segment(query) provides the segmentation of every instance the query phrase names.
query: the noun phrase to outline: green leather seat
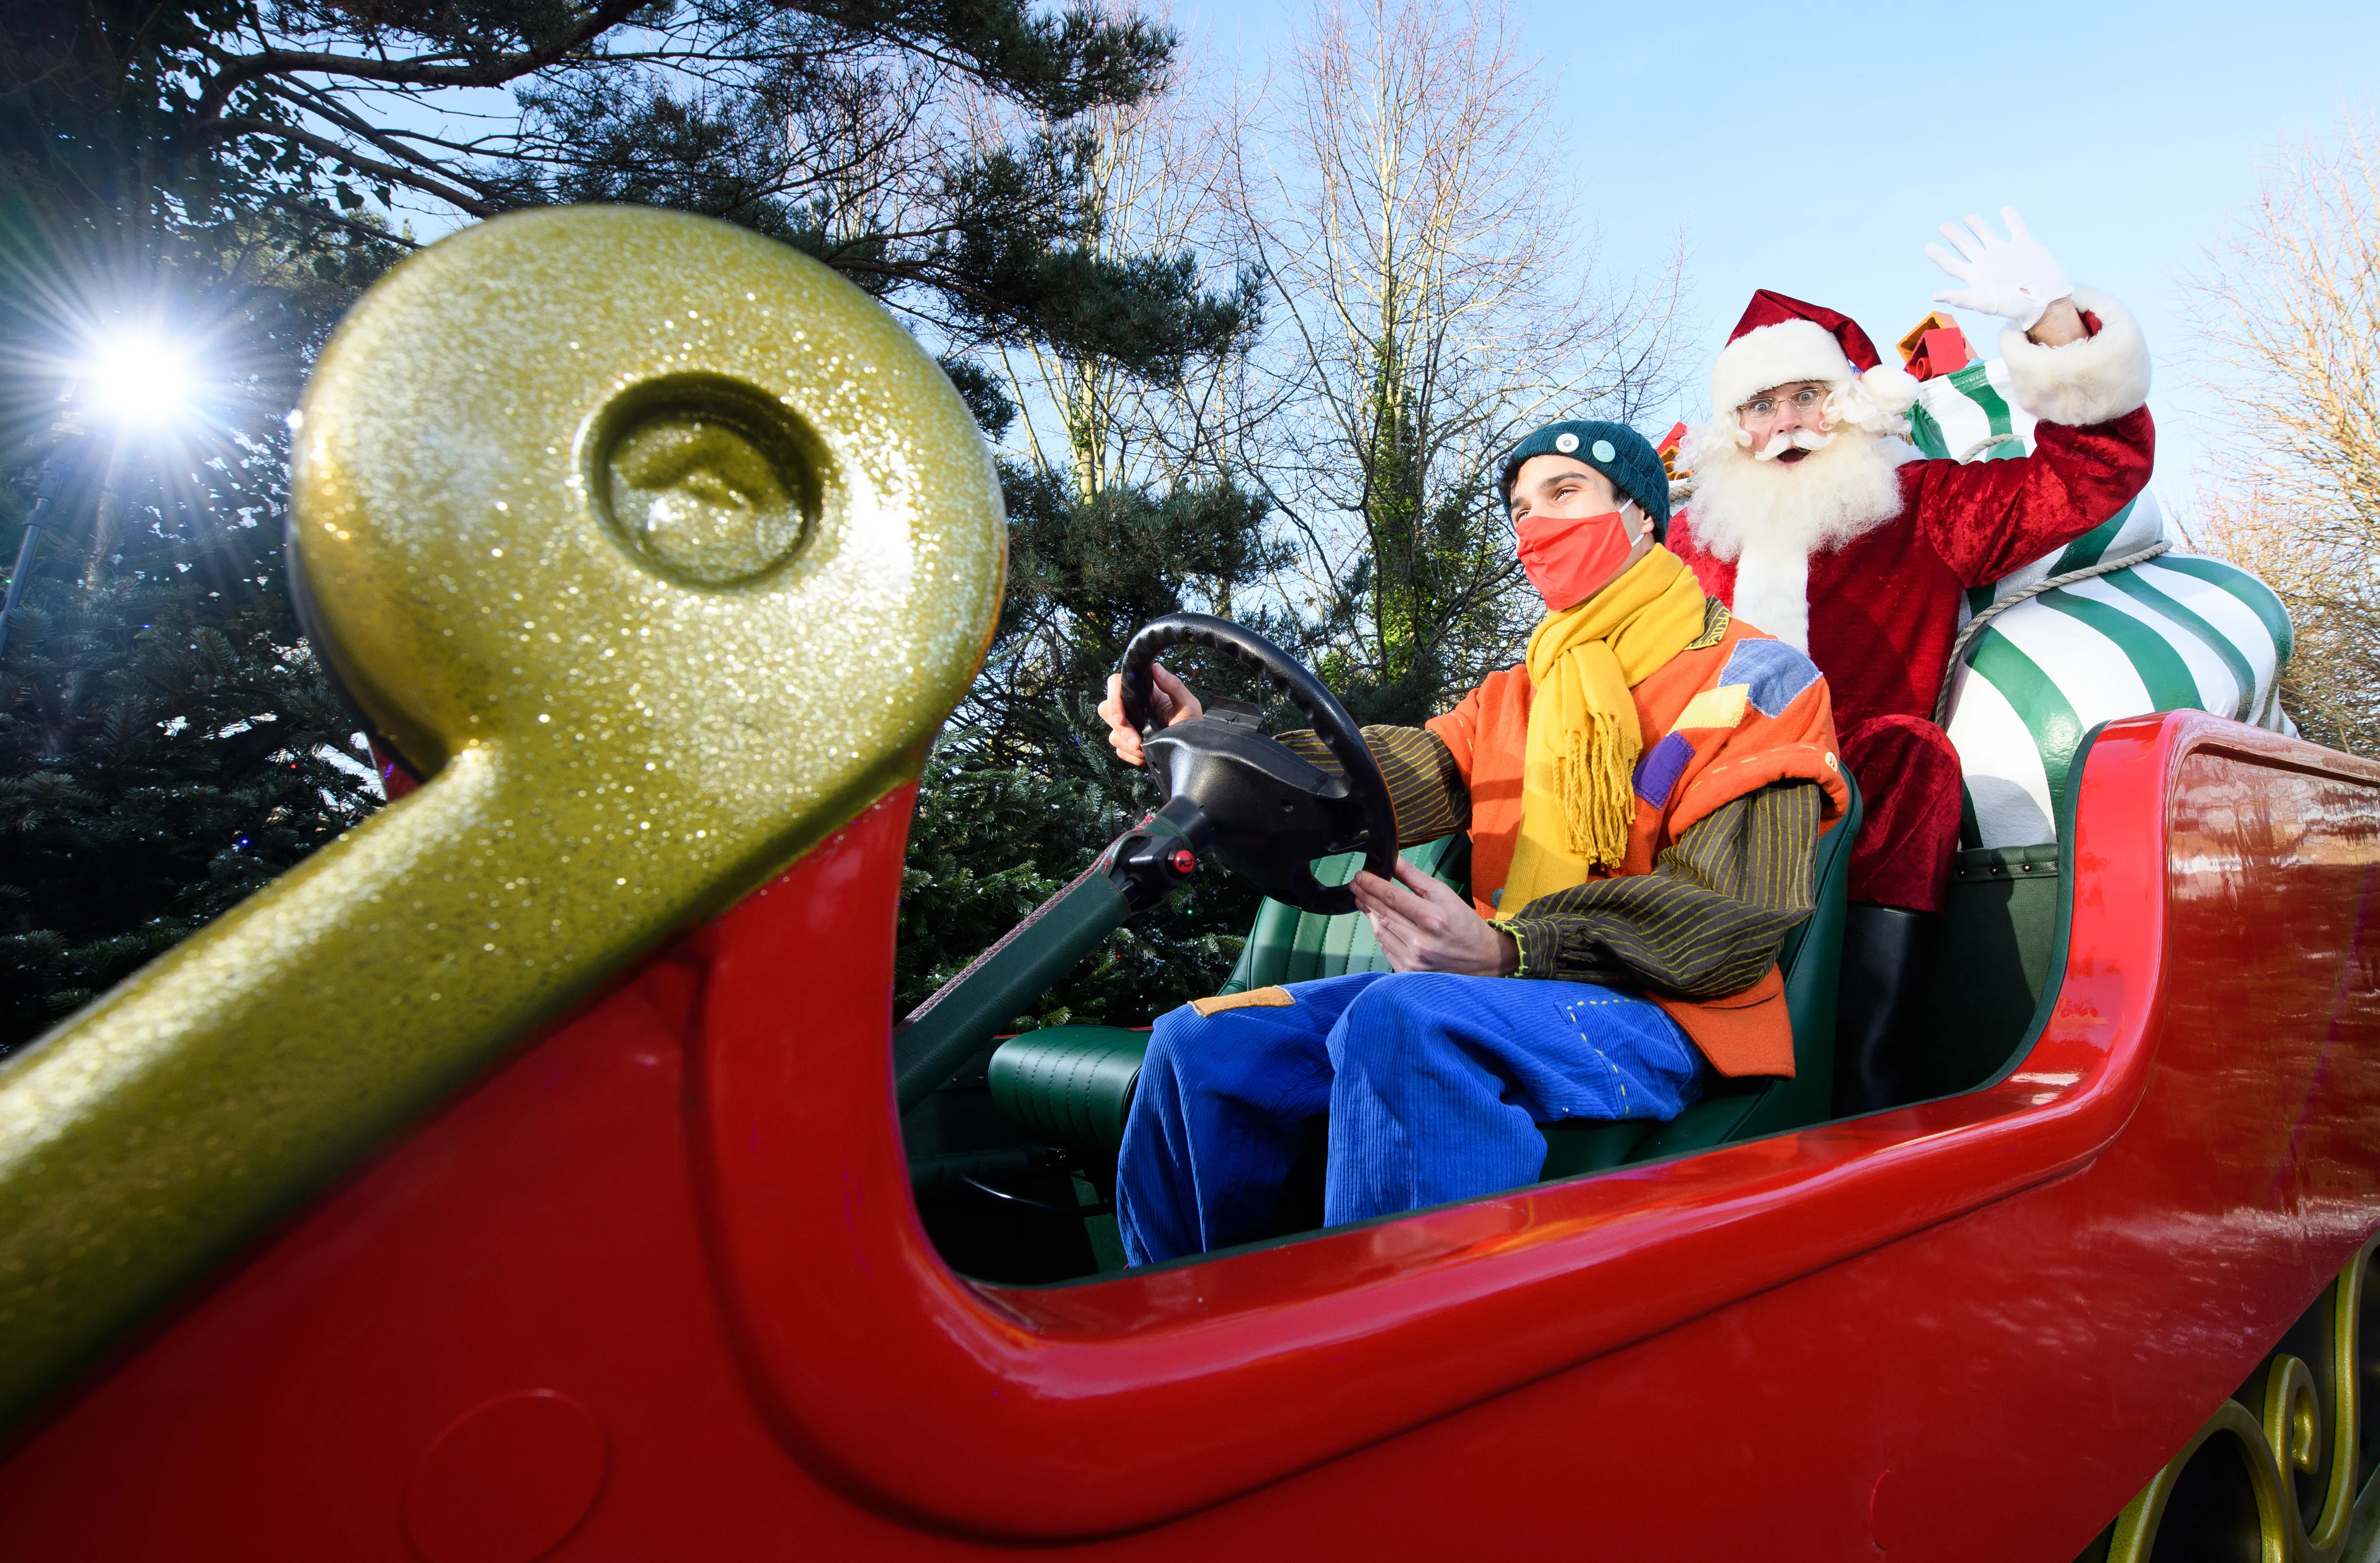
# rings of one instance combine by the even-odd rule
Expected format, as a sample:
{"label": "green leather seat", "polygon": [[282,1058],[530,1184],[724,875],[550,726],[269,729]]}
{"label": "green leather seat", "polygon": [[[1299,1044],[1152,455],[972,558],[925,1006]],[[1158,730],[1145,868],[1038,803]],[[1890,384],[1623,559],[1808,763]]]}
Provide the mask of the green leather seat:
{"label": "green leather seat", "polygon": [[[1850,856],[1863,810],[1853,785],[1851,809],[1819,841],[1814,862],[1815,909],[1780,946],[1779,961],[1794,1037],[1796,1073],[1792,1079],[1716,1080],[1705,1096],[1674,1120],[1582,1120],[1541,1126],[1548,1145],[1542,1178],[1561,1178],[1766,1135],[1826,1119],[1832,1090],[1836,997]],[[1044,1143],[1111,1153],[1119,1144],[1149,1034],[1146,1029],[1078,1026],[1042,1029],[1007,1040],[990,1056],[988,1074],[993,1103],[1021,1132]],[[1362,913],[1319,916],[1269,899],[1263,904],[1224,994],[1390,967]],[[1459,889],[1467,887],[1468,839],[1459,834],[1407,849],[1401,855]],[[1316,873],[1326,883],[1344,882],[1361,858],[1351,853],[1317,861]]]}

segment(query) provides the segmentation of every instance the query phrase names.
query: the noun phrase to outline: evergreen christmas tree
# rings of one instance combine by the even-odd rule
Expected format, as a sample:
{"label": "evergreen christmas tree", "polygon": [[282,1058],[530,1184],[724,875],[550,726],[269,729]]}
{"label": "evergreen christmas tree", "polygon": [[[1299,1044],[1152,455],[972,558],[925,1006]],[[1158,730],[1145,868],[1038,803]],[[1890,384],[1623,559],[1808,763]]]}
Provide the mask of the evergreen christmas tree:
{"label": "evergreen christmas tree", "polygon": [[152,472],[121,499],[122,514],[75,529],[43,557],[12,617],[0,681],[0,1047],[21,1044],[298,861],[377,806],[377,782],[354,744],[355,725],[326,687],[291,613],[281,566],[284,451],[275,440],[250,444],[188,474],[195,491],[176,499]]}
{"label": "evergreen christmas tree", "polygon": [[[104,475],[68,506],[26,584],[0,671],[0,1050],[20,1044],[370,812],[377,792],[289,608],[281,556],[286,439],[277,421],[340,309],[408,245],[372,214],[399,188],[476,218],[559,200],[623,201],[692,211],[750,227],[812,253],[936,336],[954,381],[995,435],[1007,409],[972,355],[997,344],[1033,342],[1148,375],[1240,341],[1252,313],[1250,285],[1209,293],[1188,256],[1107,254],[1075,116],[1158,90],[1172,41],[1144,18],[1001,1],[954,10],[887,2],[642,8],[556,7],[527,0],[414,10],[201,2],[0,10],[0,556],[15,556],[61,383],[97,340],[131,319],[217,350],[206,438],[109,446]],[[1250,511],[1229,494],[1116,495],[1089,506],[1011,482],[1027,616],[1009,622],[981,717],[937,771],[917,831],[918,904],[905,947],[904,992],[930,986],[978,924],[997,931],[1039,885],[1070,877],[1134,808],[1135,783],[1087,755],[1084,694],[1133,624],[1178,604],[1184,570],[1210,572]],[[1231,954],[1211,931],[1246,919],[1203,890],[1119,938],[1096,971],[1050,1003],[1124,1006],[1133,983],[1203,992]],[[518,122],[466,147],[386,112],[408,92],[456,85],[514,88]],[[1036,128],[1006,143],[976,143],[934,106],[958,82],[1019,107]],[[945,830],[959,808],[982,808],[1013,829]],[[1170,562],[1155,568],[1102,551],[1145,549]]]}
{"label": "evergreen christmas tree", "polygon": [[[1083,501],[1058,477],[1004,469],[1011,525],[1009,590],[983,674],[953,719],[921,787],[905,879],[895,1012],[904,1014],[1087,865],[1107,842],[1162,799],[1153,777],[1114,762],[1093,708],[1132,631],[1165,613],[1225,599],[1281,561],[1265,537],[1263,503],[1227,486],[1177,488],[1160,496],[1126,485]],[[1110,935],[1092,957],[1015,1020],[1019,1027],[1071,1023],[1139,1024],[1185,1000],[1211,993],[1229,973],[1259,898],[1236,877],[1212,870]],[[1264,702],[1262,680],[1236,663],[1193,653],[1172,659],[1206,694]]]}

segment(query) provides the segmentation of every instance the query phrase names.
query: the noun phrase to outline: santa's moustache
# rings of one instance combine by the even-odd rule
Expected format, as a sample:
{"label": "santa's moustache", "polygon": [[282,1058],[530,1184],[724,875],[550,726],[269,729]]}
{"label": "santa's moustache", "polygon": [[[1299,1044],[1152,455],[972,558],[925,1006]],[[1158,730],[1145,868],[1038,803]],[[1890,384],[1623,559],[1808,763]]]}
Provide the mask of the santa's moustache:
{"label": "santa's moustache", "polygon": [[[1793,448],[1812,453],[1823,449],[1835,443],[1836,433],[1815,429],[1798,427],[1779,433],[1754,453],[1755,461],[1771,461]],[[1739,430],[1739,443],[1747,447],[1753,443],[1749,431]]]}

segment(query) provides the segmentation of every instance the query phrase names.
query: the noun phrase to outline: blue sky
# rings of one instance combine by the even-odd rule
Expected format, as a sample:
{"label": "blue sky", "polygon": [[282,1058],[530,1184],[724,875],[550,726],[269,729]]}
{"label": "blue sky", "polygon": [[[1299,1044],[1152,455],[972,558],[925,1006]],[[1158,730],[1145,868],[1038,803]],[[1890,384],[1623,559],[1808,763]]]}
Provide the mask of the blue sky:
{"label": "blue sky", "polygon": [[[1583,6],[1511,0],[1526,39],[1558,84],[1545,177],[1572,182],[1580,207],[1601,229],[1604,264],[1628,272],[1655,268],[1682,227],[1691,246],[1687,356],[1696,385],[1753,290],[1765,286],[1852,313],[1885,351],[1949,283],[1922,253],[1940,221],[2015,205],[2075,281],[2115,292],[2139,314],[2156,361],[2160,495],[2186,519],[2211,444],[2225,437],[2222,399],[2192,383],[2201,363],[2181,318],[2182,283],[2220,233],[2252,208],[2261,173],[2286,142],[2332,140],[2345,113],[2380,114],[2380,2],[2017,4],[1963,7],[1866,3]],[[1284,61],[1308,0],[1172,0],[1172,17],[1219,69],[1254,79]],[[450,94],[443,106],[509,115],[506,93]],[[1978,350],[1996,357],[1997,322],[1962,318]],[[426,236],[446,226],[425,213],[406,213]],[[1676,416],[1706,416],[1700,392]]]}
{"label": "blue sky", "polygon": [[[1852,312],[1886,350],[1949,283],[1922,253],[1939,221],[2013,204],[2076,281],[2117,293],[2140,315],[2156,360],[2160,495],[2184,514],[2222,403],[2188,384],[2194,358],[2180,318],[2181,283],[2219,232],[2253,203],[2260,172],[2286,140],[2329,139],[2345,111],[2380,108],[2380,4],[2007,4],[1967,7],[1839,3],[1827,5],[1514,6],[1528,39],[1560,81],[1548,177],[1578,181],[1582,206],[1600,223],[1608,264],[1652,267],[1682,224],[1691,243],[1692,338],[1697,382],[1755,287],[1767,287]],[[1304,8],[1269,0],[1177,0],[1175,20],[1220,58],[1252,75],[1285,47]],[[1996,357],[1996,322],[1962,318],[1977,348]]]}

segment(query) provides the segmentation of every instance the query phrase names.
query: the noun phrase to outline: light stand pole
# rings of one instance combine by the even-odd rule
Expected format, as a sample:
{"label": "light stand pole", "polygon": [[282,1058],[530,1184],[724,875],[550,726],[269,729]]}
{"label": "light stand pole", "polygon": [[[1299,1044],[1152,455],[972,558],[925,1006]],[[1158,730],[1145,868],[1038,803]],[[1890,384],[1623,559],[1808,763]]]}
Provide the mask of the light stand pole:
{"label": "light stand pole", "polygon": [[71,404],[75,388],[70,385],[60,399],[67,408],[53,429],[52,443],[38,477],[34,507],[27,519],[21,543],[4,602],[0,602],[0,653],[5,653],[9,624],[33,566],[43,528],[62,530],[55,515],[80,478],[92,440]]}

